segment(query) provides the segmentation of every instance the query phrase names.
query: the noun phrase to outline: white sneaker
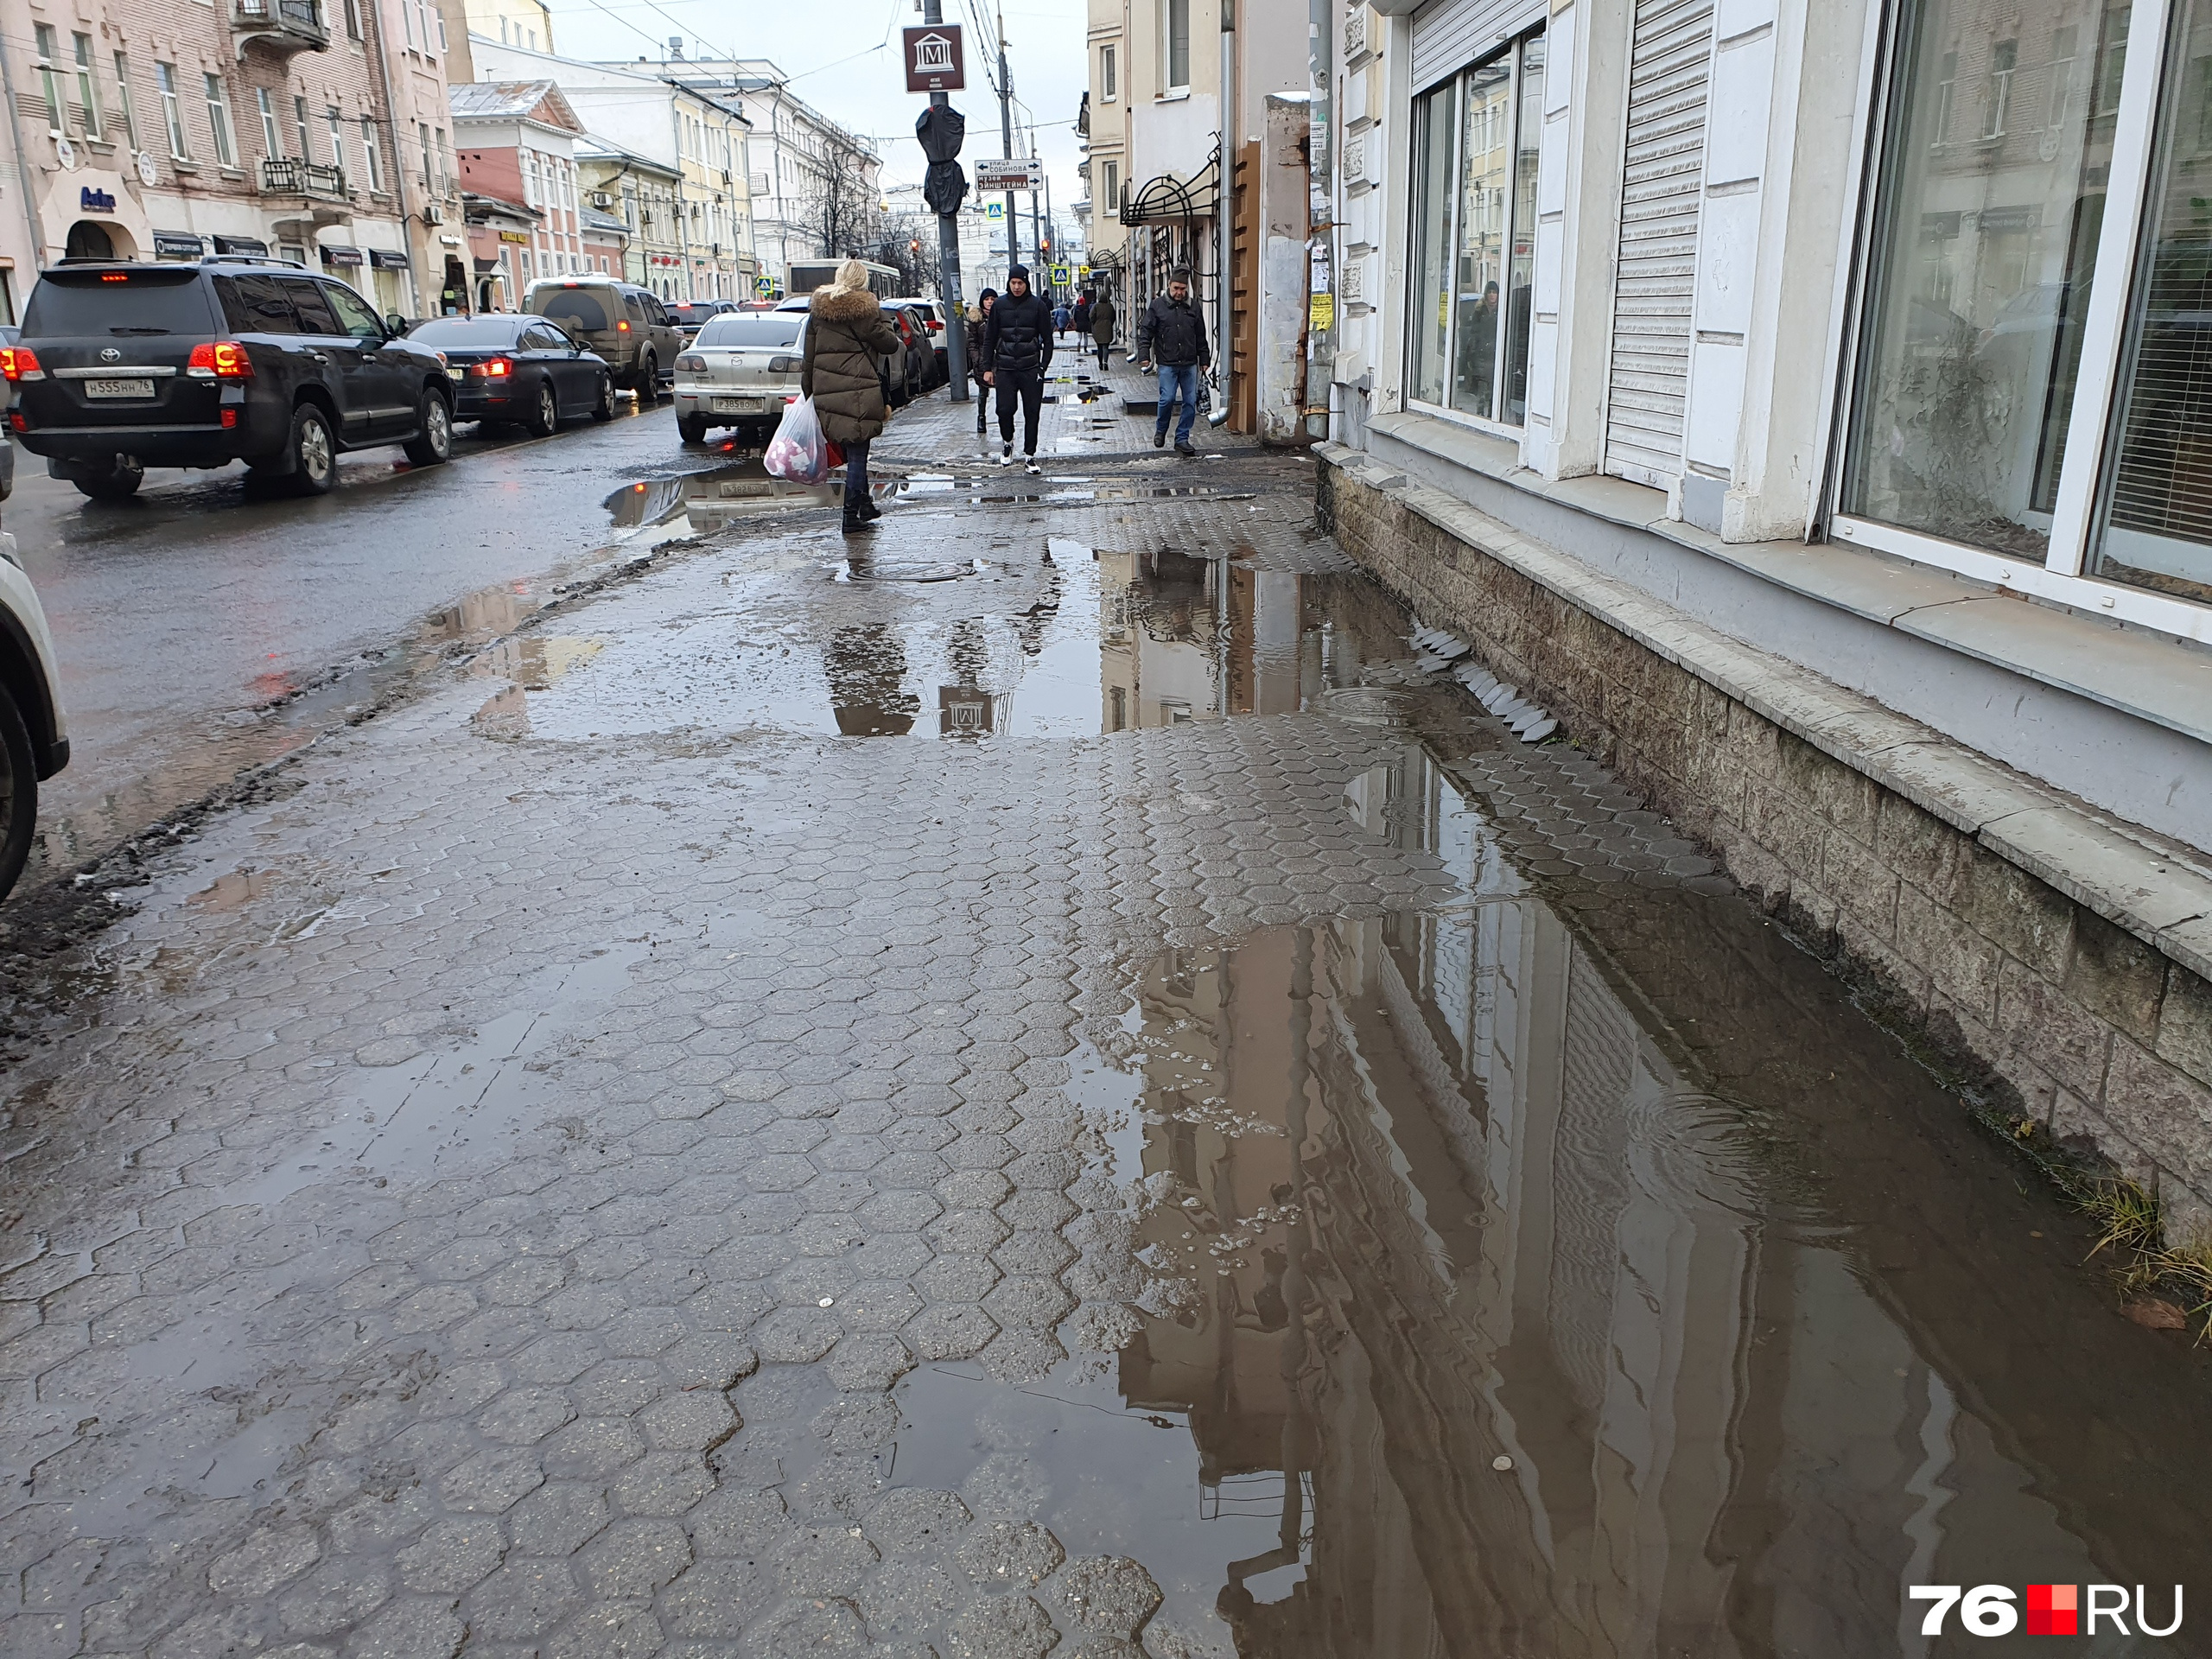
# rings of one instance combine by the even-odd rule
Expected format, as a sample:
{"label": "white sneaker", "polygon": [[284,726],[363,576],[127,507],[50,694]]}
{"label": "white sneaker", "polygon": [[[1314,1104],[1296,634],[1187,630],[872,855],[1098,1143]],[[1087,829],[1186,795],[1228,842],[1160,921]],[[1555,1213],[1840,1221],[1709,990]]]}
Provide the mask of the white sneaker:
{"label": "white sneaker", "polygon": [[1011,466],[1013,462],[1013,458],[1010,449],[996,458],[995,464],[1004,467]]}
{"label": "white sneaker", "polygon": [[1033,459],[1027,459],[1025,462],[1026,471],[1031,474],[1041,474],[1041,466]]}

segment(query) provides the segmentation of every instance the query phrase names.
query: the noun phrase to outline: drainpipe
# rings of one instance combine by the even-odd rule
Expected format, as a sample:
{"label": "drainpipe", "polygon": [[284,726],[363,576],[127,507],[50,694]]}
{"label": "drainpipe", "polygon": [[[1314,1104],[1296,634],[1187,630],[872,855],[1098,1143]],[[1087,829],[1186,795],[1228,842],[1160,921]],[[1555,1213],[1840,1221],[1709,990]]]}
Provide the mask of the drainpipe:
{"label": "drainpipe", "polygon": [[[19,107],[4,35],[0,35],[0,90],[3,90],[7,104],[11,138],[14,145],[27,225],[30,236],[31,278],[35,282],[43,261],[43,234],[34,203],[34,182],[23,141]],[[18,303],[29,297],[27,289]]]}
{"label": "drainpipe", "polygon": [[[403,227],[410,223],[410,213],[401,145],[397,143],[397,113],[387,55],[382,48],[385,21],[381,3],[368,9],[374,16],[377,38],[373,45],[385,107],[385,126],[393,136],[394,185]],[[422,304],[418,277],[410,249],[410,259],[408,284],[412,308],[417,315],[428,315]],[[428,219],[423,220],[427,238]]]}
{"label": "drainpipe", "polygon": [[1209,412],[1209,424],[1217,427],[1229,418],[1233,400],[1232,340],[1233,179],[1238,125],[1236,114],[1236,0],[1220,0],[1219,130],[1217,213],[1217,325],[1216,376],[1221,393],[1216,407]]}

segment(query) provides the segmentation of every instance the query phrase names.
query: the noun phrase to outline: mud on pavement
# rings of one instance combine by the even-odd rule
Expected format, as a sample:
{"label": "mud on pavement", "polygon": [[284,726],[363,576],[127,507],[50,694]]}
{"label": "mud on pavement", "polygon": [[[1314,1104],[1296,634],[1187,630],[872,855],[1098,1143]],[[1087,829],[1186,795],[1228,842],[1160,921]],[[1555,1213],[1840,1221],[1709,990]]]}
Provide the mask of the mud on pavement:
{"label": "mud on pavement", "polygon": [[815,509],[718,524],[708,545],[537,620],[410,701],[298,758],[283,798],[245,802],[150,862],[139,906],[100,941],[113,981],[8,1077],[0,1383],[7,1654],[614,1655],[1842,1654],[1918,1650],[1901,1586],[2049,1579],[2171,1585],[2201,1559],[2202,1355],[2118,1318],[2088,1239],[1687,842],[1567,742],[1526,743],[1452,679],[1454,659],[1314,531],[1300,464],[1244,454],[1179,469],[1128,457],[1012,480],[957,456],[912,468],[865,551]]}

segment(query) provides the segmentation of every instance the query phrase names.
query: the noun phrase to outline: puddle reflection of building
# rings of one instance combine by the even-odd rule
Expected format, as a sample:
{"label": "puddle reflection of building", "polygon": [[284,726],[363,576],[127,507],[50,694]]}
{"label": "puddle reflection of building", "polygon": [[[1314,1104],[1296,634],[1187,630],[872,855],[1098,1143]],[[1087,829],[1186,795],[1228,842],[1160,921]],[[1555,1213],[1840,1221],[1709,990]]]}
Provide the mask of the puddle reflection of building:
{"label": "puddle reflection of building", "polygon": [[1295,574],[1257,569],[1164,550],[1143,553],[1100,551],[1102,729],[1106,732],[1155,728],[1236,714],[1295,713],[1321,683],[1324,629],[1319,618],[1308,615],[1304,582]]}
{"label": "puddle reflection of building", "polygon": [[888,625],[878,623],[836,629],[823,646],[823,661],[838,730],[842,735],[904,735],[910,733],[921,706],[919,696],[906,688],[908,659],[896,632]]}
{"label": "puddle reflection of building", "polygon": [[1410,742],[1402,761],[1356,781],[1347,803],[1369,826],[1446,858],[1465,881],[1467,901],[1442,912],[1270,931],[1231,949],[1170,953],[1140,982],[1146,1171],[1154,1200],[1139,1228],[1147,1260],[1184,1287],[1122,1355],[1121,1385],[1132,1408],[1185,1412],[1198,1454],[1201,1513],[1268,1512],[1279,1520],[1277,1548],[1231,1567],[1219,1600],[1245,1656],[1735,1653],[1727,1624],[1733,1567],[1717,1545],[1732,1495],[1761,1481],[1736,1430],[1758,1363],[1749,1345],[1753,1321],[1790,1318],[1788,1287],[1762,1281],[1749,1193],[1668,1128],[1689,1091],[1554,912],[1524,893],[1448,779]]}

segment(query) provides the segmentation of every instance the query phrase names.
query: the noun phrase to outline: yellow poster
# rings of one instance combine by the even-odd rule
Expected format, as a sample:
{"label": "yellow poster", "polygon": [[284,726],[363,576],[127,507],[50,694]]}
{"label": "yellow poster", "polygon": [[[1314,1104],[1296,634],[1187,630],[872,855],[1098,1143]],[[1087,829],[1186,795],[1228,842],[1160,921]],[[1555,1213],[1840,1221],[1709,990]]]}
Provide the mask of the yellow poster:
{"label": "yellow poster", "polygon": [[1333,294],[1320,291],[1311,296],[1309,312],[1309,328],[1315,330],[1324,330],[1332,327],[1333,323]]}

